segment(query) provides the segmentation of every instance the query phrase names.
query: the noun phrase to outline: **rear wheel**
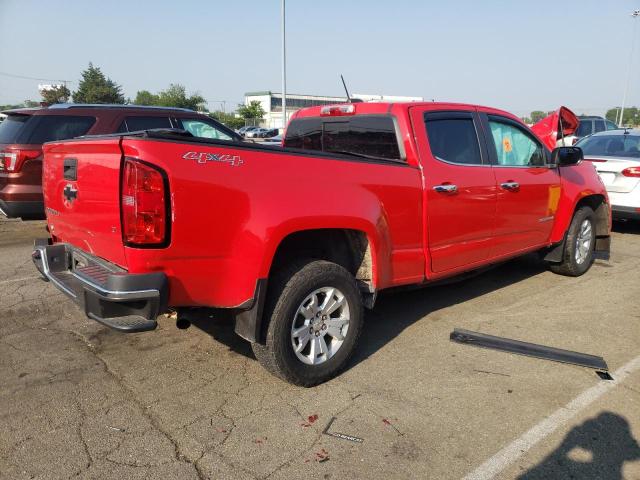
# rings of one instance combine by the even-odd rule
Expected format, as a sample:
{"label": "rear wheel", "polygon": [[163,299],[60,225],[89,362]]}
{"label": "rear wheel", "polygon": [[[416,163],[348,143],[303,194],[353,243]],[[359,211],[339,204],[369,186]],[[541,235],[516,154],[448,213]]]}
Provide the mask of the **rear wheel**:
{"label": "rear wheel", "polygon": [[268,295],[265,318],[268,322],[265,344],[252,343],[254,354],[261,364],[273,374],[291,383],[307,387],[319,384],[335,376],[345,367],[355,348],[362,326],[362,301],[355,279],[346,269],[332,262],[308,260],[291,265],[274,276]]}
{"label": "rear wheel", "polygon": [[562,275],[571,276],[579,276],[588,271],[593,262],[596,239],[595,222],[595,218],[593,210],[589,207],[583,206],[578,209],[574,215],[568,231],[561,263],[556,263],[550,264],[550,269],[554,272]]}

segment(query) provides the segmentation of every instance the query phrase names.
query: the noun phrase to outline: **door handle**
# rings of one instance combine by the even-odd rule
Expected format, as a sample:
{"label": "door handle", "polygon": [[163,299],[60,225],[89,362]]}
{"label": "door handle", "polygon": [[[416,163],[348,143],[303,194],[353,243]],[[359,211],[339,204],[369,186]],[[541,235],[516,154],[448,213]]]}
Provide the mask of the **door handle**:
{"label": "door handle", "polygon": [[500,186],[502,189],[511,191],[515,191],[519,189],[519,183],[510,181],[510,182],[501,183]]}
{"label": "door handle", "polygon": [[457,192],[457,186],[452,184],[443,184],[441,185],[437,185],[433,187],[433,190],[439,193],[453,193]]}

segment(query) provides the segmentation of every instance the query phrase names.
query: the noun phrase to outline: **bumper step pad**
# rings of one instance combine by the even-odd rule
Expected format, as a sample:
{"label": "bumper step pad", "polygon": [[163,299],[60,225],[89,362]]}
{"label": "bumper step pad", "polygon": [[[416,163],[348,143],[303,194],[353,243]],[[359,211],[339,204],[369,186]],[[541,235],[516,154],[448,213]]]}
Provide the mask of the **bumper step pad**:
{"label": "bumper step pad", "polygon": [[46,280],[52,283],[83,309],[88,317],[106,326],[124,333],[144,332],[157,328],[157,316],[165,311],[168,297],[168,283],[164,273],[131,274],[112,264],[66,244],[49,245],[47,240],[36,240],[32,256],[34,264]]}

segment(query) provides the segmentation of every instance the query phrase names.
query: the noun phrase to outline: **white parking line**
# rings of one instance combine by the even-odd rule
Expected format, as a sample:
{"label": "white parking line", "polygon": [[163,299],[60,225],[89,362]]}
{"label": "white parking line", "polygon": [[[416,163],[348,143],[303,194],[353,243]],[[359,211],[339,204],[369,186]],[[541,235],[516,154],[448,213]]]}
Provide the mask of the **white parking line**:
{"label": "white parking line", "polygon": [[612,373],[614,380],[610,381],[602,381],[582,393],[566,405],[555,412],[508,445],[486,461],[475,470],[466,476],[463,480],[490,480],[516,461],[539,442],[566,424],[574,417],[610,390],[623,382],[627,377],[640,368],[640,355]]}
{"label": "white parking line", "polygon": [[12,279],[8,280],[0,281],[0,285],[7,284],[7,283],[20,282],[22,281],[40,278],[42,277],[36,276],[28,276],[30,277],[25,277],[16,279]]}

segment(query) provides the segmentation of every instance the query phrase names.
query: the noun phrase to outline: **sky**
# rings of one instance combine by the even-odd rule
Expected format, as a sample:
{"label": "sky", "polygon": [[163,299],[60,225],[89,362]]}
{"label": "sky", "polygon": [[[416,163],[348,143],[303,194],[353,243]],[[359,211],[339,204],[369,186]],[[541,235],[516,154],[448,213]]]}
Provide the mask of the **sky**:
{"label": "sky", "polygon": [[[601,114],[622,101],[631,54],[634,21],[629,13],[640,8],[640,0],[481,0],[392,0],[287,0],[287,92],[320,95],[344,95],[339,75],[344,75],[351,93],[422,96],[427,100],[466,102],[502,108],[522,116],[533,110],[552,110],[563,104],[580,114]],[[220,109],[224,100],[227,111],[243,101],[245,91],[281,91],[281,35],[280,0],[124,0],[0,0],[0,104],[18,103],[28,99],[38,100],[37,84],[53,82],[16,78],[8,75],[70,81],[70,89],[77,89],[80,73],[91,61],[122,87],[125,95],[132,98],[142,89],[158,92],[172,83],[184,84],[188,92],[198,92],[207,99],[210,109]],[[640,26],[636,27],[627,105],[640,105]]]}

